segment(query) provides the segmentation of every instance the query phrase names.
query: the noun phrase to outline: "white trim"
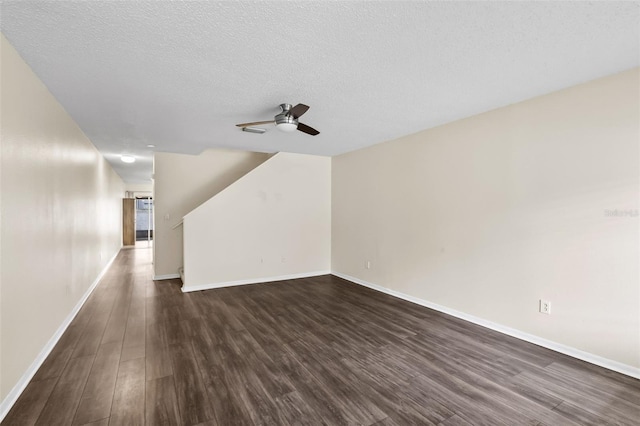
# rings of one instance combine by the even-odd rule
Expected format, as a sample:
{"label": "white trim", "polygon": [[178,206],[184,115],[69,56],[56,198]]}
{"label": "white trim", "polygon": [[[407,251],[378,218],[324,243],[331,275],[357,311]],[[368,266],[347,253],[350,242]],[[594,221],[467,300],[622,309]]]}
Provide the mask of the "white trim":
{"label": "white trim", "polygon": [[175,279],[180,278],[180,274],[178,273],[174,274],[156,275],[154,275],[152,279],[155,281],[162,280]]}
{"label": "white trim", "polygon": [[53,349],[61,337],[96,287],[116,258],[120,251],[121,247],[107,263],[103,269],[89,287],[82,297],[67,316],[19,380],[0,404],[0,422],[3,420],[47,357]]}
{"label": "white trim", "polygon": [[635,367],[612,360],[565,345],[496,323],[443,306],[378,285],[370,283],[361,279],[333,271],[332,274],[343,279],[404,300],[450,315],[487,328],[555,351],[628,376],[640,379],[640,368]]}
{"label": "white trim", "polygon": [[226,287],[243,285],[263,283],[286,280],[302,278],[306,278],[331,274],[330,270],[326,270],[322,271],[319,271],[295,274],[270,277],[249,279],[233,281],[190,286],[183,285],[182,292],[186,293],[189,292],[206,290]]}

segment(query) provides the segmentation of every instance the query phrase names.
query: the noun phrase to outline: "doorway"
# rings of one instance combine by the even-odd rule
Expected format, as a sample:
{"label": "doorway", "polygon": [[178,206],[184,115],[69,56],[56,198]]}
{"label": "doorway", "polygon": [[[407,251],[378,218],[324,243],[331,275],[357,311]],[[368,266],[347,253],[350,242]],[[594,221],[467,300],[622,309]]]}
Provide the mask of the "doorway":
{"label": "doorway", "polygon": [[135,225],[136,227],[136,242],[144,241],[151,242],[153,239],[154,224],[153,223],[153,199],[150,197],[136,197],[135,203],[136,217]]}

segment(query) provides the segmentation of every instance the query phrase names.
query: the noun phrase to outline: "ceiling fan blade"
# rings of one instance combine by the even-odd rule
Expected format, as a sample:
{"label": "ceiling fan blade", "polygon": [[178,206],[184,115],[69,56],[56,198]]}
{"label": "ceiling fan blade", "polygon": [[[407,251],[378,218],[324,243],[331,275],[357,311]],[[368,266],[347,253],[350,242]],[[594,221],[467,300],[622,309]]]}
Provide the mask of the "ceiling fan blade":
{"label": "ceiling fan blade", "polygon": [[266,121],[250,122],[246,123],[236,124],[237,127],[246,127],[260,125],[273,123],[276,121],[272,120],[270,120]]}
{"label": "ceiling fan blade", "polygon": [[302,104],[297,104],[297,105],[290,109],[289,114],[296,118],[298,118],[304,114],[309,108],[309,106]]}
{"label": "ceiling fan blade", "polygon": [[302,123],[298,123],[298,125],[297,130],[298,130],[313,136],[318,135],[320,132],[313,128]]}

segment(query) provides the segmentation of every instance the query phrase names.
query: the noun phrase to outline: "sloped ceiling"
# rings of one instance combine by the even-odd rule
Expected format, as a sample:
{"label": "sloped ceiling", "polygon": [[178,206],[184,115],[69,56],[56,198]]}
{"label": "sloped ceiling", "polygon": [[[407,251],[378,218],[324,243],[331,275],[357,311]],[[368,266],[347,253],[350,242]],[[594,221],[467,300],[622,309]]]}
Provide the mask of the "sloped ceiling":
{"label": "sloped ceiling", "polygon": [[[334,2],[277,2],[61,1],[33,2],[3,1],[0,29],[117,171],[129,183],[149,181],[153,150],[196,154],[207,148],[220,147],[267,152],[282,151],[328,155],[340,154],[638,66],[640,47],[640,11],[638,2]],[[263,135],[244,133],[234,123],[272,119],[283,102],[312,106],[301,121],[322,131],[315,138],[299,132],[283,133],[272,127]],[[131,166],[119,162],[121,153],[134,154],[139,160]]]}

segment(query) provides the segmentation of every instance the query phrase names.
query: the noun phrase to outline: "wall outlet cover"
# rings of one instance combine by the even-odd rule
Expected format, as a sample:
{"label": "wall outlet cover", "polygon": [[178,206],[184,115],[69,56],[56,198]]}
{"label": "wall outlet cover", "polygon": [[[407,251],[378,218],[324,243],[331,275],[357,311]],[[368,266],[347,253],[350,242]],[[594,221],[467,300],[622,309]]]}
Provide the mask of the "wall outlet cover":
{"label": "wall outlet cover", "polygon": [[540,313],[546,314],[550,314],[551,308],[551,302],[543,299],[540,299],[539,310]]}

